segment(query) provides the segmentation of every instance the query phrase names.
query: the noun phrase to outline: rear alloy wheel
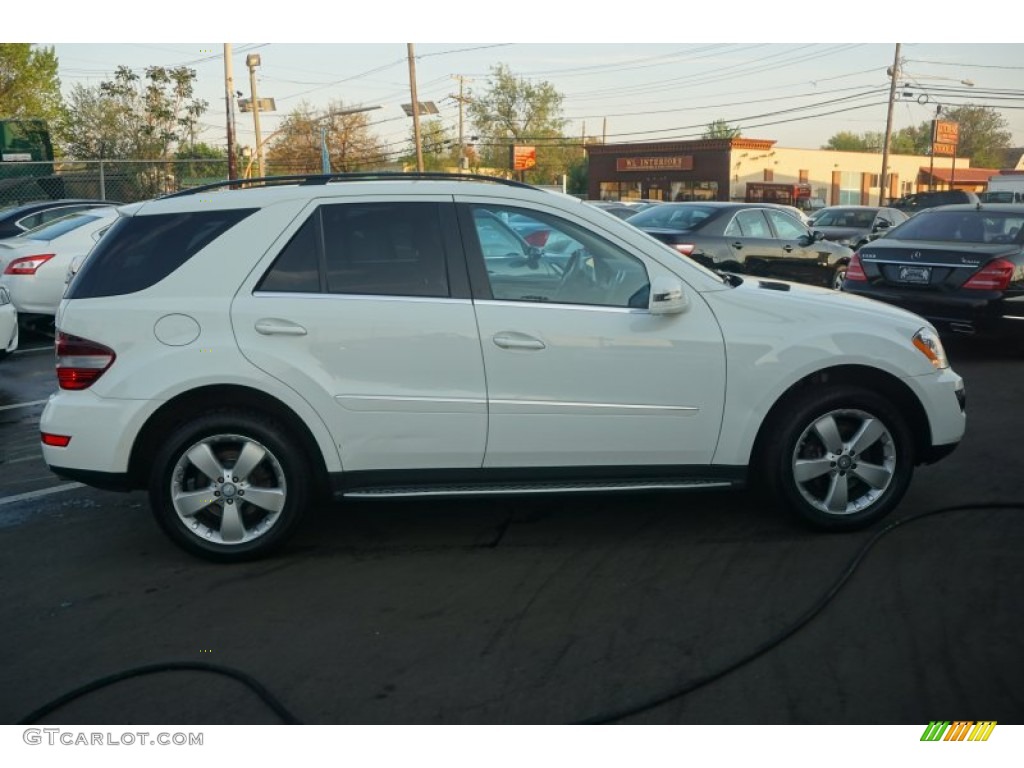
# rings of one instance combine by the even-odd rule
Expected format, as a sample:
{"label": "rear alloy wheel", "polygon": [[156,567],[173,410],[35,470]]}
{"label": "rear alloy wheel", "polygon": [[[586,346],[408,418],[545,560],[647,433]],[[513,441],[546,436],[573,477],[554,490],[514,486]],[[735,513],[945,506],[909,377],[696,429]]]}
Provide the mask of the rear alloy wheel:
{"label": "rear alloy wheel", "polygon": [[831,284],[831,288],[838,291],[843,291],[843,283],[846,277],[847,269],[847,264],[843,264],[838,266],[833,273]]}
{"label": "rear alloy wheel", "polygon": [[856,387],[843,386],[821,392],[806,394],[788,413],[784,424],[767,447],[769,481],[778,497],[806,523],[819,529],[851,530],[868,526],[888,514],[898,503],[906,491],[913,473],[912,437],[905,421],[889,402],[875,393]]}
{"label": "rear alloy wheel", "polygon": [[242,412],[224,412],[201,417],[177,430],[157,455],[150,484],[150,501],[158,523],[177,544],[193,554],[216,561],[237,561],[261,557],[280,547],[293,532],[307,505],[310,480],[302,449],[279,424],[259,415]]}

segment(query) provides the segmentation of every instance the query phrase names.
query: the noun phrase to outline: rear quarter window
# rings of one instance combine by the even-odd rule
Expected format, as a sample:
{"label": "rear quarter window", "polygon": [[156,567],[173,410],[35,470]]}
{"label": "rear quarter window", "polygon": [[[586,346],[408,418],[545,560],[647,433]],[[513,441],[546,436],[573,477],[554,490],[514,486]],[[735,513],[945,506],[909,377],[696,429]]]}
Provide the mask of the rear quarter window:
{"label": "rear quarter window", "polygon": [[117,221],[100,241],[69,288],[67,298],[79,299],[128,294],[146,289],[163,279],[220,236],[258,209],[233,209],[130,217]]}

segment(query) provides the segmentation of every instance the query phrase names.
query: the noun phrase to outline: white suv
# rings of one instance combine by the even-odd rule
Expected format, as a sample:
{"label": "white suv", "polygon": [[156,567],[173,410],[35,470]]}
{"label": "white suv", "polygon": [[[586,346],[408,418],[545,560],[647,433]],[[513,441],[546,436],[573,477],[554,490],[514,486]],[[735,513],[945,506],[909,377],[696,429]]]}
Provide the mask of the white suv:
{"label": "white suv", "polygon": [[[369,174],[268,180],[250,189],[207,188],[128,206],[73,280],[57,315],[57,391],[40,419],[45,460],[56,474],[106,489],[148,489],[155,518],[174,541],[195,554],[223,561],[261,556],[284,543],[318,492],[344,497],[440,496],[739,487],[755,479],[806,522],[823,529],[852,529],[871,524],[892,510],[908,487],[914,467],[952,452],[966,429],[962,379],[950,369],[937,335],[927,321],[899,309],[825,289],[713,273],[615,217],[573,198],[501,180],[454,176]],[[524,226],[549,228],[563,247],[551,254],[525,240]]]}

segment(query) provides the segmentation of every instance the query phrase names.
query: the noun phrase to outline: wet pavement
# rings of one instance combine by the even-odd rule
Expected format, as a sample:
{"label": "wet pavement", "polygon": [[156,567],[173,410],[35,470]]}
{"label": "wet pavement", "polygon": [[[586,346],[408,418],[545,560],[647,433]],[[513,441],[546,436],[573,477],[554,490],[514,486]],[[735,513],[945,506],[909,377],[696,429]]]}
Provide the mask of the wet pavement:
{"label": "wet pavement", "polygon": [[[317,511],[282,556],[246,565],[220,566],[195,560],[169,544],[150,517],[144,493],[112,494],[81,487],[12,502],[12,497],[64,484],[46,473],[35,444],[40,404],[0,410],[0,613],[7,648],[0,670],[0,723],[14,723],[55,697],[92,680],[139,666],[181,663],[222,665],[258,679],[300,721],[310,723],[559,723],[615,719],[632,723],[733,723],[924,724],[940,718],[1024,722],[1024,511],[983,505],[1019,501],[1024,465],[1024,360],[962,345],[949,350],[955,367],[967,381],[969,428],[962,447],[940,464],[919,469],[902,507],[871,531],[841,535],[812,534],[768,509],[755,494],[656,494],[572,499],[352,503]],[[43,723],[278,723],[278,715],[240,682],[210,672],[175,670],[121,682],[69,703]],[[30,351],[0,364],[0,407],[43,400],[54,386],[51,355]],[[893,522],[962,503],[980,508],[930,516],[895,527],[876,541],[836,595],[821,601],[864,547]]]}

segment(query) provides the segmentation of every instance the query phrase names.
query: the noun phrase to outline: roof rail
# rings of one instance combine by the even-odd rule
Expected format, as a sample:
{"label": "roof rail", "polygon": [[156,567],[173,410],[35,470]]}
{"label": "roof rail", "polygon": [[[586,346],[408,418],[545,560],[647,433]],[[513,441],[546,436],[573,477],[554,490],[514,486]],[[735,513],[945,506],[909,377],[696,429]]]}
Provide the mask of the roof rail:
{"label": "roof rail", "polygon": [[479,174],[434,172],[353,172],[348,173],[310,174],[258,177],[250,179],[231,179],[202,185],[161,196],[160,199],[181,197],[221,188],[248,188],[260,186],[272,186],[280,184],[323,185],[334,182],[376,180],[399,180],[403,181],[418,180],[481,181],[528,189],[537,189],[531,185],[512,180]]}

